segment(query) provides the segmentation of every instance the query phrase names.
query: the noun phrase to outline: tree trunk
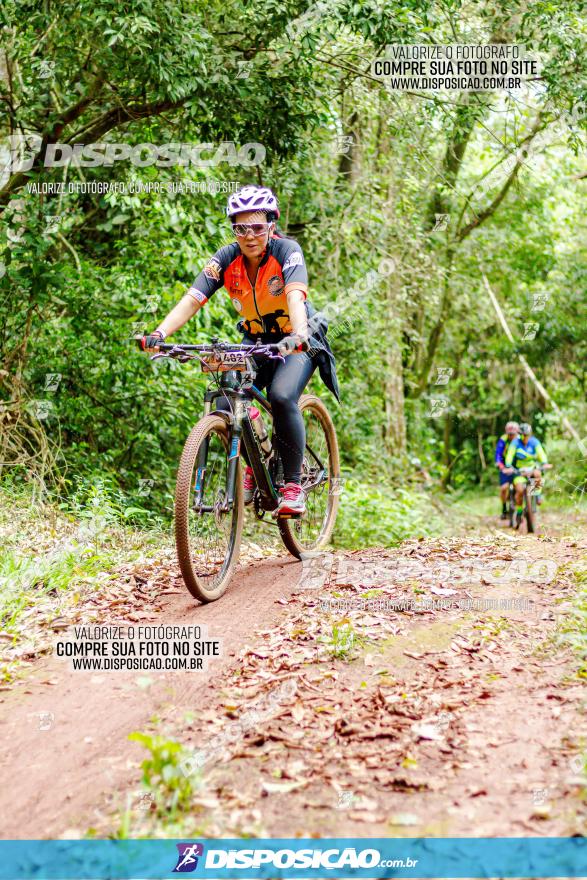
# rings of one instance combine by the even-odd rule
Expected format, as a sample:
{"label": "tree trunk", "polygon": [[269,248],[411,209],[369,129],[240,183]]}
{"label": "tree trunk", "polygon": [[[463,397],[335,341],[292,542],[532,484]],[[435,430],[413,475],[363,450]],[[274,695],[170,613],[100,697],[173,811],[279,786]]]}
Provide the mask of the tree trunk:
{"label": "tree trunk", "polygon": [[441,485],[444,490],[451,483],[451,469],[452,463],[450,447],[451,447],[452,423],[452,416],[450,412],[447,412],[444,423],[443,450],[443,463],[445,470],[441,481]]}
{"label": "tree trunk", "polygon": [[[384,445],[387,454],[394,457],[404,457],[407,450],[402,355],[398,322],[396,316],[392,323],[390,320],[390,331],[386,346],[386,367],[384,389],[385,408]],[[390,302],[389,313],[393,310]]]}
{"label": "tree trunk", "polygon": [[446,262],[442,296],[437,320],[430,333],[416,387],[413,396],[417,397],[423,394],[428,384],[430,374],[445,325],[450,315],[452,300],[452,288],[451,288],[454,253],[452,246],[448,246],[446,253]]}
{"label": "tree trunk", "polygon": [[359,130],[359,117],[357,112],[353,111],[350,116],[343,132],[343,137],[338,146],[340,154],[338,169],[339,175],[344,178],[350,183],[354,182],[357,176],[358,170],[359,142],[358,144]]}
{"label": "tree trunk", "polygon": [[[406,457],[407,449],[402,348],[402,323],[400,289],[402,284],[399,269],[399,257],[394,254],[395,270],[382,278],[385,289],[384,307],[385,323],[385,369],[384,392],[385,419],[384,426],[384,446],[387,454],[396,458]],[[389,169],[389,181],[387,199],[384,209],[386,217],[388,230],[395,230],[394,207],[396,203],[394,188],[394,170],[392,165]],[[389,250],[393,253],[396,243],[392,240]]]}

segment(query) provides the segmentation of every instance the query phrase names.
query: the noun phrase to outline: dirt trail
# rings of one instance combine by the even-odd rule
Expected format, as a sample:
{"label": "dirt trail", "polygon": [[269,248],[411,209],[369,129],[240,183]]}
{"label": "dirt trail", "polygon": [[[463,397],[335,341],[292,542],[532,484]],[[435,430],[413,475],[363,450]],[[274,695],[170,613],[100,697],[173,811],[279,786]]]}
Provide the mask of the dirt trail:
{"label": "dirt trail", "polygon": [[[577,658],[560,632],[579,588],[571,570],[585,557],[587,528],[553,517],[556,526],[540,537],[502,534],[487,521],[475,535],[409,542],[396,549],[329,554],[304,566],[286,557],[247,566],[222,601],[201,607],[182,591],[164,597],[160,612],[142,612],[141,621],[208,624],[210,636],[222,638],[224,650],[208,674],[159,674],[152,686],[142,690],[135,675],[70,673],[55,659],[43,659],[0,703],[1,826],[3,837],[56,837],[95,828],[100,836],[115,832],[130,797],[140,789],[140,764],[145,751],[126,739],[132,730],[163,732],[204,756],[202,770],[194,779],[196,794],[186,829],[211,836],[246,834],[280,836],[473,836],[583,833],[587,811],[582,794],[586,781],[579,755],[585,751],[586,694],[577,676]],[[160,816],[132,807],[130,836],[162,832]],[[38,712],[54,713],[52,728],[39,731]],[[286,681],[296,692],[285,699],[278,691]],[[491,597],[495,608],[478,605]]]}
{"label": "dirt trail", "polygon": [[[207,624],[209,638],[222,638],[223,656],[210,662],[209,673],[156,673],[153,686],[142,688],[137,683],[141,673],[106,672],[99,674],[69,671],[61,661],[52,657],[40,661],[14,690],[0,695],[0,771],[3,781],[0,791],[0,827],[3,838],[49,838],[74,828],[84,832],[111,811],[113,796],[127,787],[130,766],[140,750],[126,738],[130,732],[144,729],[152,716],[161,712],[170,704],[193,710],[209,702],[216,680],[233,661],[234,655],[262,621],[272,622],[282,608],[276,601],[293,589],[301,565],[289,556],[251,565],[239,573],[221,602],[201,606],[183,589],[165,599],[161,613],[142,616],[141,623]],[[53,713],[49,729],[39,729],[50,722],[40,719],[39,713]],[[98,622],[112,623],[120,617]]]}

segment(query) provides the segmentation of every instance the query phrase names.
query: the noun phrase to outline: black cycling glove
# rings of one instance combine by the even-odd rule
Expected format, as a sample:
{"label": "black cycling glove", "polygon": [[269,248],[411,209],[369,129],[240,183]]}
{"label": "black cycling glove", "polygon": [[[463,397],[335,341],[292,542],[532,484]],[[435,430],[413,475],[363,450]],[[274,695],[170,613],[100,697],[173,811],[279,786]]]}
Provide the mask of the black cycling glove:
{"label": "black cycling glove", "polygon": [[283,354],[293,352],[303,352],[308,351],[310,347],[308,340],[297,335],[291,335],[283,338],[278,344],[278,346],[281,350]]}
{"label": "black cycling glove", "polygon": [[158,346],[165,338],[164,334],[161,331],[157,330],[152,333],[143,337],[138,340],[139,346],[143,351],[152,349]]}

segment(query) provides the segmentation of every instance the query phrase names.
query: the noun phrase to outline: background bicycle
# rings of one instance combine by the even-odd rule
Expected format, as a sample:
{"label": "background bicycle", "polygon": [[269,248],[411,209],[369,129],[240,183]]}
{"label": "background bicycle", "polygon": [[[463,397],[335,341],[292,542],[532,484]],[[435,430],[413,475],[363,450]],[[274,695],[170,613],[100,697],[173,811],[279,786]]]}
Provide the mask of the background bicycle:
{"label": "background bicycle", "polygon": [[512,481],[510,484],[509,499],[509,523],[510,527],[520,530],[522,523],[526,522],[526,529],[529,534],[536,532],[538,520],[538,509],[539,505],[536,491],[537,479],[534,475],[535,470],[539,469],[542,473],[547,469],[545,465],[539,465],[529,468],[513,469],[513,476],[524,476],[526,479],[523,496],[523,510],[521,519],[519,523],[516,522],[515,488]]}

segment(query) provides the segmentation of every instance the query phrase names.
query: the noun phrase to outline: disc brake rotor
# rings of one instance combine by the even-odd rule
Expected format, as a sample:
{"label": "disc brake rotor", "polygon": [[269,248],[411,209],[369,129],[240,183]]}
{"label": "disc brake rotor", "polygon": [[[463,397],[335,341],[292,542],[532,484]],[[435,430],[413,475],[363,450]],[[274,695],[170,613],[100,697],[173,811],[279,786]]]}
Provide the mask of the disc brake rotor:
{"label": "disc brake rotor", "polygon": [[224,524],[224,519],[222,519],[226,517],[227,512],[223,509],[225,501],[224,491],[220,490],[218,493],[214,506],[214,516],[216,524],[218,528],[222,528]]}

